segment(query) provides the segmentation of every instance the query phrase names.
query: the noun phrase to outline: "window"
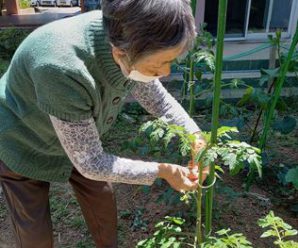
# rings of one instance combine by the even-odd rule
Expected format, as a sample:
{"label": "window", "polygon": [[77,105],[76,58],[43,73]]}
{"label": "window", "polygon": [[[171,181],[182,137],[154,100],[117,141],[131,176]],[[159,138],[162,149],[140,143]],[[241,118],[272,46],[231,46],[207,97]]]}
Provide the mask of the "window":
{"label": "window", "polygon": [[[293,0],[229,0],[228,3],[227,24],[226,31],[226,38],[236,38],[240,39],[262,37],[266,38],[269,33],[273,33],[278,29],[282,30],[284,35],[289,36],[291,32],[291,22],[295,17],[295,12],[297,12],[298,4]],[[207,24],[207,30],[215,35],[216,34],[217,24],[218,0],[205,0],[206,7],[205,10],[205,21]]]}

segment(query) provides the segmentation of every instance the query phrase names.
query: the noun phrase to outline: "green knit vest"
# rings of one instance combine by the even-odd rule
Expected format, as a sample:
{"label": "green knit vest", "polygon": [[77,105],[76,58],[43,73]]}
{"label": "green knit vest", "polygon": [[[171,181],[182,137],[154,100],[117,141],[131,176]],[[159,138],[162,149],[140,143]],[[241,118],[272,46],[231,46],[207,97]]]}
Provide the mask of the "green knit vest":
{"label": "green knit vest", "polygon": [[134,85],[134,82],[126,79],[114,61],[111,52],[111,47],[108,41],[102,22],[102,11],[93,11],[77,16],[53,22],[37,29],[24,40],[17,50],[7,71],[0,80],[0,158],[11,170],[30,178],[46,181],[66,181],[70,177],[73,166],[59,141],[49,118],[49,114],[67,121],[77,121],[94,117],[100,136],[107,132],[116,119],[126,97]]}

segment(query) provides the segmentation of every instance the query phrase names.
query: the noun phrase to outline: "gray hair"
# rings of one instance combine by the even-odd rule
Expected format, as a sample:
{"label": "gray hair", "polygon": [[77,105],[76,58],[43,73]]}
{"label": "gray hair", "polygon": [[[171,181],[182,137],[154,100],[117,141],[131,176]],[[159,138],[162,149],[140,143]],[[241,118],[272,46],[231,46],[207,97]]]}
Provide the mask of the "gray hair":
{"label": "gray hair", "polygon": [[179,45],[184,45],[184,53],[193,46],[196,35],[194,18],[192,12],[189,0],[102,0],[102,6],[104,26],[107,32],[109,40],[113,45],[127,52],[131,63],[143,56],[165,49],[172,48]]}

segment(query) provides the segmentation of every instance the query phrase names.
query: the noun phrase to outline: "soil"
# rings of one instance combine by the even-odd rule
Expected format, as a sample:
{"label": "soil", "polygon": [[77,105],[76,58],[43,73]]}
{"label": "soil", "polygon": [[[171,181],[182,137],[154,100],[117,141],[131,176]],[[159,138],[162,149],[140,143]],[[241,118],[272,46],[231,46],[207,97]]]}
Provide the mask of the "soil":
{"label": "soil", "polygon": [[[253,243],[253,247],[260,248],[269,248],[274,247],[271,239],[263,239],[259,238],[262,233],[262,229],[256,224],[258,219],[265,216],[270,210],[274,211],[276,215],[282,218],[293,227],[298,228],[298,217],[283,207],[274,206],[270,200],[271,194],[257,186],[253,186],[249,195],[243,195],[235,197],[226,195],[216,194],[216,201],[214,213],[218,216],[214,221],[214,230],[218,230],[222,228],[229,228],[234,232],[238,232],[242,233]],[[119,218],[119,227],[122,227],[118,234],[121,234],[119,247],[124,248],[133,248],[137,242],[146,237],[154,231],[154,224],[165,216],[170,215],[175,216],[176,211],[175,206],[162,203],[160,204],[156,203],[159,194],[163,191],[163,187],[155,185],[151,186],[150,193],[143,193],[140,187],[131,185],[120,184],[115,186],[115,189],[117,197]],[[80,230],[76,230],[66,225],[57,224],[54,228],[57,232],[55,233],[55,239],[56,247],[79,247],[70,245],[75,244],[84,236]],[[0,217],[0,248],[14,248],[13,235],[8,215]],[[137,209],[146,208],[142,216],[142,220],[148,224],[145,230],[140,230],[141,228],[134,230],[131,228],[133,220],[132,215],[124,216],[122,212],[128,212],[132,213]],[[231,177],[226,172],[223,177],[224,187],[230,187],[234,192],[243,193],[242,187],[243,179],[241,176]],[[63,233],[64,239],[62,243],[58,241],[59,230]],[[0,201],[1,209],[4,205],[4,201],[1,196]],[[90,246],[82,246],[85,247],[94,247],[91,243]]]}
{"label": "soil", "polygon": [[[289,210],[289,206],[284,204],[278,204],[273,200],[279,197],[273,189],[274,185],[268,184],[268,181],[253,185],[249,193],[244,193],[243,187],[244,175],[230,176],[227,172],[222,175],[223,182],[218,182],[216,188],[214,210],[213,230],[219,230],[223,228],[230,228],[233,233],[238,232],[243,233],[255,248],[271,248],[275,247],[270,237],[265,239],[259,238],[264,231],[257,224],[258,219],[265,216],[271,210],[294,228],[298,229],[298,216]],[[155,183],[152,187],[146,188],[134,185],[116,184],[114,186],[117,197],[118,206],[119,230],[119,248],[130,248],[135,247],[136,243],[152,234],[154,229],[154,225],[166,215],[174,216],[182,211],[187,211],[188,207],[182,206],[178,204],[167,204],[163,201],[159,203],[157,202],[159,195],[167,190],[169,186],[165,183],[159,184]],[[63,216],[59,221],[55,219],[54,226],[55,248],[62,247],[84,247],[88,248],[95,247],[92,243],[91,239],[84,225],[79,225],[78,229],[63,220]],[[3,196],[0,188],[0,248],[14,248],[13,235],[8,214],[5,208]],[[297,163],[298,159],[297,147],[280,145],[278,141],[271,148],[271,152],[276,153],[274,162],[280,162]],[[61,198],[69,199],[73,197],[69,185],[54,184],[56,188],[60,193]],[[119,133],[123,132],[119,126],[115,129],[115,136],[106,141],[107,146],[113,150],[119,139]],[[69,213],[64,218],[71,216],[80,216],[78,205],[69,204],[68,209]],[[297,202],[297,195],[291,197],[290,202]],[[135,132],[130,126],[129,136],[133,136]],[[291,136],[296,137],[298,131],[296,130]],[[298,237],[296,235],[293,239],[298,241]],[[82,243],[82,240],[89,240],[88,242]],[[127,137],[127,134],[121,137]]]}

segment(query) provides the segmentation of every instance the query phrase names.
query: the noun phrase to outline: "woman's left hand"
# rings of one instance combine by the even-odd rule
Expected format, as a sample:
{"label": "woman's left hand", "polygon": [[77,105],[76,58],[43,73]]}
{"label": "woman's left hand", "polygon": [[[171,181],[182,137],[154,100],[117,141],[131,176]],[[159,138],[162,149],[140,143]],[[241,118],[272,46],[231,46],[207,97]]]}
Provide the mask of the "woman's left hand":
{"label": "woman's left hand", "polygon": [[[195,164],[194,160],[196,155],[197,154],[198,154],[201,149],[205,148],[207,144],[203,137],[202,137],[200,133],[195,133],[197,134],[194,134],[196,138],[193,144],[192,145],[192,160],[189,161],[188,166],[190,169],[192,173],[190,174],[189,179],[193,180],[194,181],[198,179],[198,173],[200,164]],[[208,166],[204,168],[203,169],[202,173],[203,173],[202,179],[202,183],[204,182],[209,173],[210,169],[210,167]]]}

